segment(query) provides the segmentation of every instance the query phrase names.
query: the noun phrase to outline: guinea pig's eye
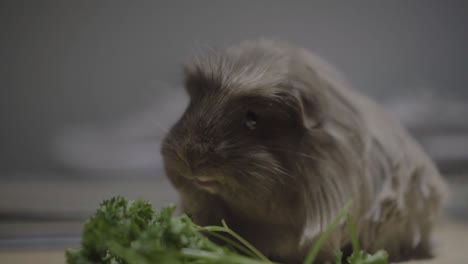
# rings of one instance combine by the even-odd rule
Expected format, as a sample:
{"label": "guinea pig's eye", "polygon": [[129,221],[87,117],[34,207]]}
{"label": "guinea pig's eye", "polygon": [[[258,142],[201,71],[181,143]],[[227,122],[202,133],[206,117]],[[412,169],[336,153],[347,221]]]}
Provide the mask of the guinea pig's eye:
{"label": "guinea pig's eye", "polygon": [[247,111],[245,118],[245,120],[244,124],[247,129],[252,130],[256,129],[257,121],[257,116],[254,112],[250,111]]}

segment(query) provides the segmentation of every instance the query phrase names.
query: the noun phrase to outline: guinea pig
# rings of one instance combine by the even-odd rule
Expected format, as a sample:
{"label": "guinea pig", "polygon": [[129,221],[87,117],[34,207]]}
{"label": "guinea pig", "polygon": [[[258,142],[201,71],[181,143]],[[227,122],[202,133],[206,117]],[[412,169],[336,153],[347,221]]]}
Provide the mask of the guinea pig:
{"label": "guinea pig", "polygon": [[[445,196],[446,186],[433,162],[397,121],[393,120],[378,104],[348,87],[328,64],[309,51],[283,42],[261,39],[253,41],[245,41],[221,51],[210,51],[195,58],[184,67],[186,90],[190,98],[189,104],[182,116],[164,138],[161,151],[167,176],[180,195],[180,209],[200,225],[219,225],[222,219],[235,231],[273,260],[289,263],[300,263],[324,229],[339,213],[347,202],[352,201],[350,212],[356,225],[361,247],[369,252],[386,249],[392,261],[431,256],[431,235],[434,222]],[[333,259],[333,252],[349,246],[350,236],[345,224],[341,223],[322,247],[318,257],[318,262]]]}

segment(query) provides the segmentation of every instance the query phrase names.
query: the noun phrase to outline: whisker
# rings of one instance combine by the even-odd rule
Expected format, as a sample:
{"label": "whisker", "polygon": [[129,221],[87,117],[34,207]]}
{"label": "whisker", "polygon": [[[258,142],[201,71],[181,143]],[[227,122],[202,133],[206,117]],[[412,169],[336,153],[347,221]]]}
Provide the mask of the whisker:
{"label": "whisker", "polygon": [[277,151],[281,151],[294,154],[300,155],[302,157],[310,159],[316,161],[325,161],[327,160],[323,159],[313,156],[310,155],[305,153],[293,150],[282,148],[276,148],[268,147],[268,149]]}
{"label": "whisker", "polygon": [[[273,150],[286,152],[288,153],[297,154],[303,157],[314,160],[319,161],[324,161],[324,159],[321,159],[317,157],[315,157],[305,153],[289,149],[281,148],[267,147],[262,148],[263,151]],[[240,151],[247,152],[250,150],[254,151],[258,151],[258,146],[254,147],[248,148],[236,146],[235,144],[231,144],[223,146],[222,150],[227,151]]]}

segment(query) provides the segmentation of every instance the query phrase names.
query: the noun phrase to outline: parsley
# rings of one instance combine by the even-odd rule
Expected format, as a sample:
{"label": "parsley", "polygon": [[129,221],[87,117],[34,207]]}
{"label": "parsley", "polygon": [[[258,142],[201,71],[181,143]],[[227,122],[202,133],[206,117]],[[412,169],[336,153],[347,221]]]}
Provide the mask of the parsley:
{"label": "parsley", "polygon": [[[141,200],[129,201],[122,197],[116,197],[103,201],[93,216],[88,219],[83,229],[81,248],[66,250],[67,264],[153,264],[157,263],[170,264],[273,264],[264,255],[232,230],[222,220],[222,226],[212,226],[202,227],[194,224],[187,215],[173,217],[175,206],[168,206],[162,209],[159,213],[155,213],[150,203]],[[360,250],[356,236],[356,231],[353,227],[352,220],[347,212],[350,205],[349,202],[333,223],[328,226],[310,252],[303,264],[312,264],[322,244],[337,225],[347,214],[348,226],[353,237],[353,253],[347,260],[347,264],[387,264],[387,252],[379,251],[373,255],[368,254]],[[219,246],[207,238],[205,234],[226,242],[226,246]],[[341,264],[342,252],[336,252],[336,264]]]}

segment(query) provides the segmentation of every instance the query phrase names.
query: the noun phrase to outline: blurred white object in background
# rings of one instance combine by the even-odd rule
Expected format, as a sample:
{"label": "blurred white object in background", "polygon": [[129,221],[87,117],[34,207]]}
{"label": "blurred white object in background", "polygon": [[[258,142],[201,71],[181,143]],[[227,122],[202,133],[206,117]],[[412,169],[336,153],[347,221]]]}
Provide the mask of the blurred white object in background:
{"label": "blurred white object in background", "polygon": [[63,164],[73,169],[98,170],[116,170],[161,169],[160,146],[160,141],[172,124],[182,113],[187,104],[187,99],[182,88],[176,87],[171,90],[161,93],[155,104],[142,110],[112,122],[95,124],[78,124],[66,127],[59,132],[53,143],[53,149],[56,159]]}
{"label": "blurred white object in background", "polygon": [[[388,110],[401,120],[407,127],[414,128],[423,128],[430,129],[438,128],[438,130],[447,129],[446,126],[451,127],[459,127],[463,126],[468,128],[468,109],[466,100],[459,100],[452,98],[451,99],[426,89],[419,92],[412,92],[408,94],[395,97],[385,103],[386,110]],[[408,89],[408,91],[412,91],[412,89]]]}
{"label": "blurred white object in background", "polygon": [[422,92],[395,98],[386,102],[385,107],[407,127],[435,161],[448,161],[452,160],[459,161],[467,160],[468,156],[468,109],[465,99],[458,100],[454,98],[448,98],[433,92],[425,88]]}

